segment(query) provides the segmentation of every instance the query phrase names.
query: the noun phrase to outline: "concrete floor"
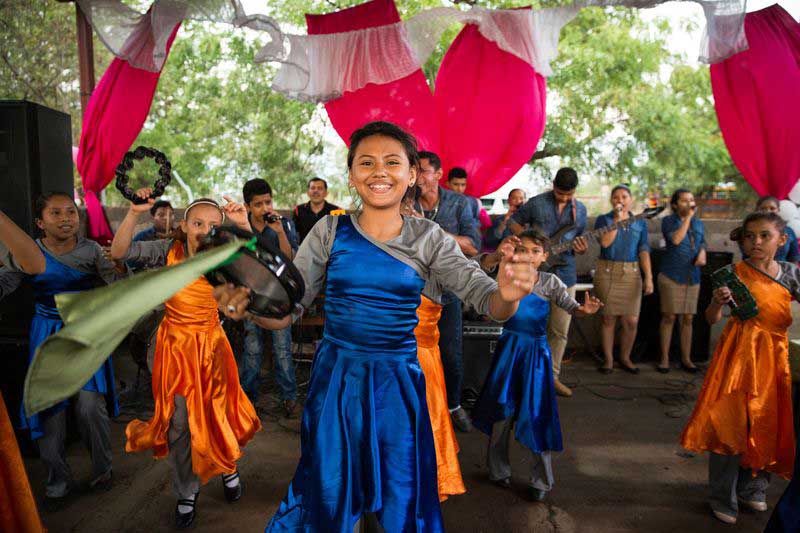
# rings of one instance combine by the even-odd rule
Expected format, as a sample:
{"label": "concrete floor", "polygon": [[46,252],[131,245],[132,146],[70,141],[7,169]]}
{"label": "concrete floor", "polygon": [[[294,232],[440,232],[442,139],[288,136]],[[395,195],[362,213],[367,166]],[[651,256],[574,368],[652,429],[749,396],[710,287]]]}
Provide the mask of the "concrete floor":
{"label": "concrete floor", "polygon": [[[593,363],[583,359],[565,364],[564,381],[576,386],[574,398],[559,401],[566,450],[554,458],[556,485],[546,504],[534,504],[524,500],[527,465],[524,450],[515,443],[512,452],[514,483],[511,491],[498,488],[488,482],[484,459],[487,437],[481,433],[460,434],[460,458],[468,493],[445,502],[442,507],[448,531],[469,532],[639,532],[762,531],[770,513],[741,512],[737,526],[725,526],[711,517],[706,504],[707,457],[688,454],[677,441],[702,379],[674,370],[666,377],[645,364],[639,377],[618,371],[608,377],[595,372]],[[168,464],[154,461],[147,454],[124,454],[124,415],[113,424],[115,486],[109,493],[78,497],[65,509],[42,517],[51,532],[145,532],[171,531],[174,506]],[[267,397],[260,406],[265,429],[253,439],[239,465],[246,486],[243,500],[231,506],[224,502],[220,480],[214,480],[201,490],[195,531],[261,532],[280,501],[293,474],[299,454],[299,421],[277,418],[274,401]],[[89,475],[89,458],[78,441],[69,446],[70,461],[77,480]],[[35,493],[41,496],[45,470],[36,458],[26,460]],[[774,478],[769,494],[770,512],[786,485],[786,481]],[[299,373],[308,372],[308,367],[301,367]]]}

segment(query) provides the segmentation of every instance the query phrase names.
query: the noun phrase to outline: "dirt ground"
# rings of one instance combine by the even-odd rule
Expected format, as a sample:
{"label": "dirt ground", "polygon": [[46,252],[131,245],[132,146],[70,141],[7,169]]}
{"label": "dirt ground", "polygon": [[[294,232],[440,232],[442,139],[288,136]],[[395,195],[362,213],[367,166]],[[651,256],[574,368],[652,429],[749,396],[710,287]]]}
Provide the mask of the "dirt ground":
{"label": "dirt ground", "polygon": [[[708,532],[719,531],[762,532],[770,513],[741,512],[737,526],[725,526],[711,517],[706,503],[707,456],[693,456],[680,447],[677,440],[703,378],[674,370],[666,377],[645,364],[640,375],[634,376],[618,371],[607,377],[596,372],[591,361],[582,359],[565,364],[564,381],[576,387],[574,397],[560,400],[560,411],[566,451],[554,456],[555,486],[545,505],[525,500],[526,454],[516,442],[512,451],[514,474],[512,490],[500,489],[488,482],[484,459],[488,437],[480,433],[459,434],[461,464],[468,493],[445,502],[442,507],[447,530],[461,532],[639,532]],[[155,461],[147,454],[124,453],[124,424],[135,412],[147,413],[147,404],[131,405],[113,425],[115,487],[108,493],[77,496],[68,507],[42,517],[51,532],[171,532],[175,502],[171,488],[169,467],[165,461]],[[213,480],[201,490],[194,532],[261,532],[286,491],[299,457],[299,419],[287,420],[276,415],[277,404],[268,393],[259,405],[265,427],[247,447],[239,466],[246,487],[242,500],[230,506],[224,501],[220,480]],[[89,459],[79,441],[69,446],[69,459],[77,480],[89,476]],[[38,459],[26,459],[34,490],[41,498],[45,472]],[[770,511],[787,484],[775,477],[769,491]],[[299,375],[307,374],[309,368],[300,366]]]}

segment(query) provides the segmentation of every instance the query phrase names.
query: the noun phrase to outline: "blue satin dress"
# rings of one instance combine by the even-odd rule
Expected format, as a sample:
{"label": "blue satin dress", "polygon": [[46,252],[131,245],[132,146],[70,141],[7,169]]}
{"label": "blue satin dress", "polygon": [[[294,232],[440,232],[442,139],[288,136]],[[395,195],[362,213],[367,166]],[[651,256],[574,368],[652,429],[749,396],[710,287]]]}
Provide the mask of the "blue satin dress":
{"label": "blue satin dress", "polygon": [[413,532],[443,531],[437,488],[437,466],[433,436],[425,397],[425,379],[418,361],[414,329],[417,324],[416,311],[425,282],[415,270],[392,256],[360,234],[348,217],[340,217],[327,267],[324,335],[315,355],[301,427],[301,459],[287,494],[265,531],[316,531],[351,533],[357,520],[365,513],[375,513],[386,532]]}
{"label": "blue satin dress", "polygon": [[493,424],[511,418],[516,419],[515,432],[516,440],[535,453],[550,451],[562,451],[563,445],[553,379],[551,355],[546,335],[550,305],[549,301],[535,294],[531,294],[520,301],[517,313],[503,325],[504,329],[497,346],[491,369],[472,413],[473,425],[490,436]]}
{"label": "blue satin dress", "polygon": [[[29,365],[33,358],[36,350],[43,341],[63,327],[63,323],[56,307],[54,295],[65,292],[78,292],[95,288],[98,276],[72,268],[60,262],[46,250],[41,248],[46,260],[46,272],[27,278],[35,290],[35,310],[29,336]],[[82,389],[106,395],[110,416],[116,416],[120,413],[115,392],[113,366],[110,356],[104,364]],[[21,406],[21,427],[29,429],[33,440],[43,437],[41,420],[66,409],[69,401],[65,401],[28,418]]]}

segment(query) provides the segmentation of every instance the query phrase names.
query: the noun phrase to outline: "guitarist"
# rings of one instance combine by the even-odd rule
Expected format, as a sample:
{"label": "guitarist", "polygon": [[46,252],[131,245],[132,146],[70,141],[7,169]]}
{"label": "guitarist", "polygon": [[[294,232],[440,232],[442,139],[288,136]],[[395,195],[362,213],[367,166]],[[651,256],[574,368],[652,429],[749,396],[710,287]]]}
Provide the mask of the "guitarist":
{"label": "guitarist", "polygon": [[[533,197],[515,211],[509,222],[508,227],[515,235],[519,235],[527,226],[536,227],[549,238],[565,226],[575,226],[563,235],[561,240],[575,239],[572,250],[561,254],[562,265],[556,268],[553,273],[564,282],[571,297],[575,298],[575,286],[577,279],[574,253],[583,254],[589,249],[585,239],[577,236],[582,234],[586,228],[587,214],[584,204],[575,199],[578,182],[578,175],[574,169],[565,167],[558,170],[554,179],[552,190]],[[555,389],[558,395],[568,397],[572,395],[571,389],[562,383],[559,378],[562,358],[566,347],[571,315],[555,305],[551,305],[548,327],[548,342],[551,347]]]}

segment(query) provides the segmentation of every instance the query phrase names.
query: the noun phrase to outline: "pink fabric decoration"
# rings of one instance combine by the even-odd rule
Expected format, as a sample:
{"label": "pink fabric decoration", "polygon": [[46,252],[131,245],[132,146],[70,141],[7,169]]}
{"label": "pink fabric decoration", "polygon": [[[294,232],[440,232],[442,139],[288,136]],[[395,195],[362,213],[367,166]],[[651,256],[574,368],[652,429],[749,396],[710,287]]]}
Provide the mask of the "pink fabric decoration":
{"label": "pink fabric decoration", "polygon": [[784,200],[800,178],[800,75],[800,26],[780,5],[776,5],[745,15],[745,30],[750,48],[710,67],[712,86],[720,129],[733,162],[759,195],[772,195]]}
{"label": "pink fabric decoration", "polygon": [[[127,61],[115,57],[90,97],[84,117],[77,159],[77,167],[82,179],[88,221],[89,237],[105,246],[114,237],[98,197],[99,192],[115,177],[114,170],[137,137],[147,117],[161,72],[152,72],[132,67]],[[167,45],[168,52],[180,26],[175,26]],[[149,24],[149,18],[144,16],[143,21]]]}
{"label": "pink fabric decoration", "polygon": [[450,167],[459,166],[468,171],[467,194],[480,197],[495,191],[508,181],[531,158],[544,131],[546,106],[546,81],[529,64],[505,51],[481,35],[475,25],[466,25],[445,55],[437,75],[434,97],[442,133],[442,158],[446,173]]}
{"label": "pink fabric decoration", "polygon": [[[395,81],[379,85],[369,84],[357,91],[347,92],[342,96],[325,104],[331,123],[348,146],[350,135],[366,123],[377,120],[389,121],[397,124],[416,136],[421,150],[439,151],[439,130],[435,114],[433,97],[424,74],[420,69],[410,75]],[[397,23],[400,18],[393,0],[373,0],[353,7],[324,15],[306,15],[308,34],[325,34],[350,31],[372,27]]]}
{"label": "pink fabric decoration", "polygon": [[484,231],[492,226],[492,221],[487,211],[481,206],[479,213],[479,219],[482,231]]}

